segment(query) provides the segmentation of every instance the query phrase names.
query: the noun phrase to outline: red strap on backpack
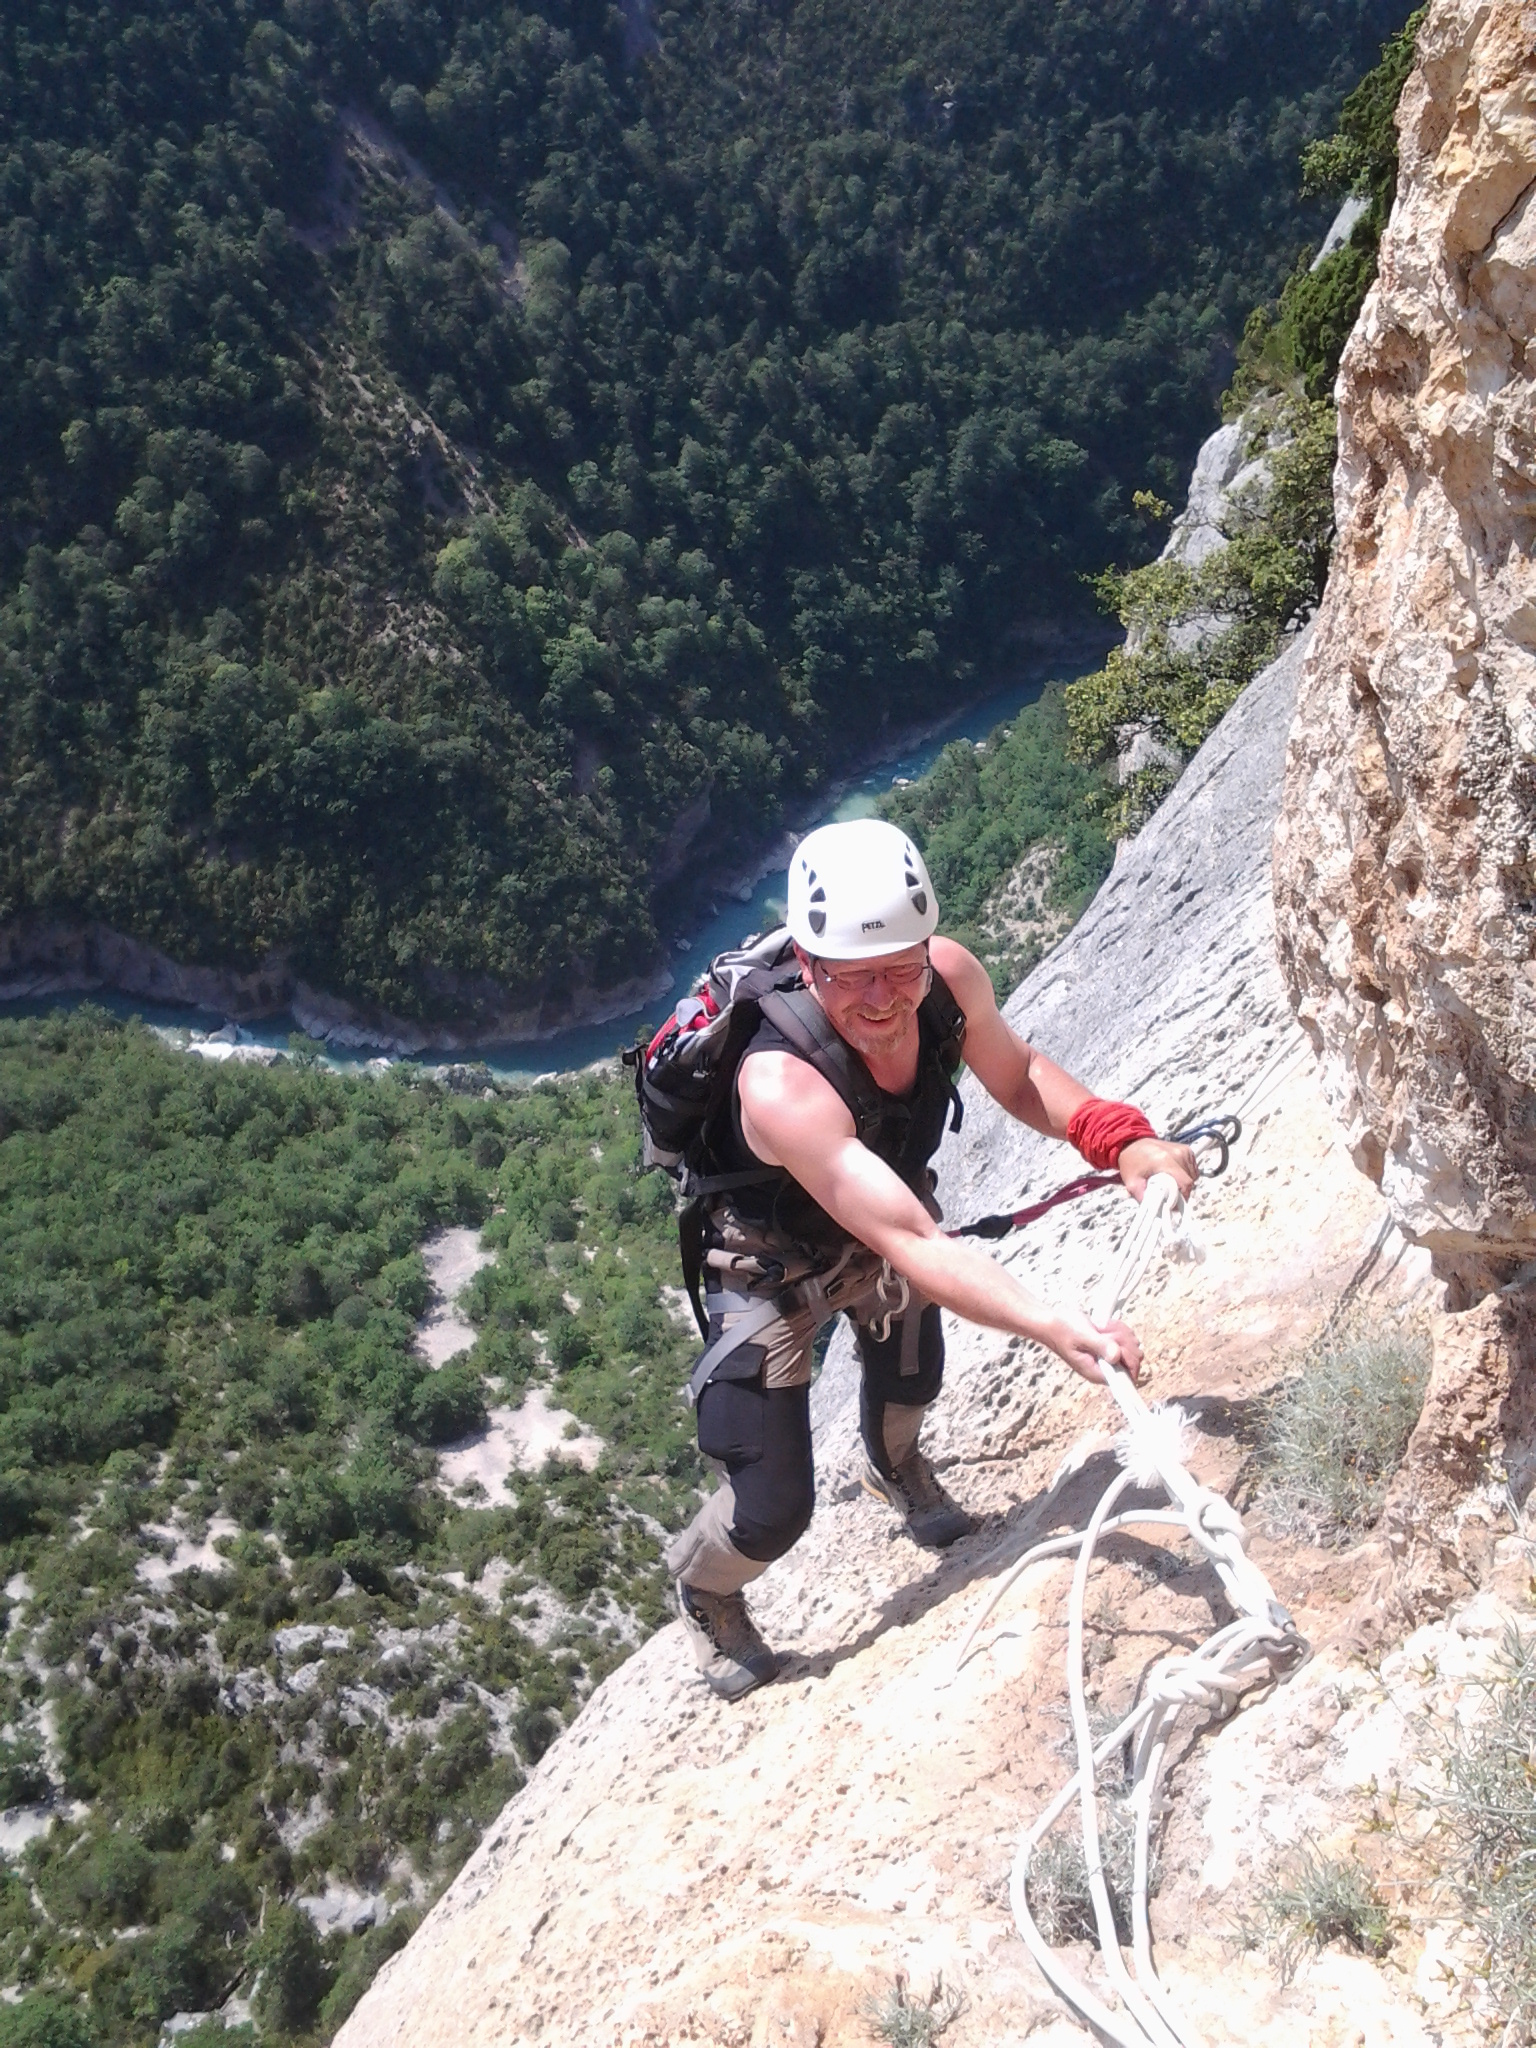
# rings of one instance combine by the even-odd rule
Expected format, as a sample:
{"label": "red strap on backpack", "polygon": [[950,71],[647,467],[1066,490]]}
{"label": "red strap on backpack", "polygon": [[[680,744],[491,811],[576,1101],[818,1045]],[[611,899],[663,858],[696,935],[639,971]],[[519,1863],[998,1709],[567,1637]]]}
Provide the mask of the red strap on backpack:
{"label": "red strap on backpack", "polygon": [[698,990],[692,999],[698,1006],[685,1022],[681,1021],[676,1013],[666,1019],[647,1047],[646,1060],[650,1062],[667,1039],[675,1032],[698,1030],[720,1015],[720,1008],[706,984]]}

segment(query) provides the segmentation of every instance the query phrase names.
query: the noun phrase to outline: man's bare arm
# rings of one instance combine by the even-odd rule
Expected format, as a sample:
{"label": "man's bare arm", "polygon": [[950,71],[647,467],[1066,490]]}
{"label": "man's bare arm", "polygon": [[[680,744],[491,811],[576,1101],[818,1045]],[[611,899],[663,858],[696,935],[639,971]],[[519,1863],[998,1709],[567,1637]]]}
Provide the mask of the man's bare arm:
{"label": "man's bare arm", "polygon": [[[1043,1134],[1064,1140],[1073,1114],[1091,1096],[1087,1089],[1013,1031],[998,1009],[989,976],[975,956],[952,940],[935,937],[930,947],[932,961],[967,1016],[965,1060],[985,1089],[1008,1113]],[[1117,1166],[1127,1190],[1139,1201],[1153,1172],[1169,1173],[1187,1197],[1199,1171],[1190,1148],[1145,1137],[1123,1146]]]}
{"label": "man's bare arm", "polygon": [[1088,1380],[1102,1380],[1100,1361],[1123,1363],[1134,1377],[1140,1370],[1140,1347],[1130,1328],[1118,1323],[1101,1332],[1081,1313],[1050,1308],[980,1249],[945,1237],[900,1177],[857,1139],[851,1114],[830,1084],[806,1062],[783,1053],[758,1053],[743,1061],[738,1082],[744,1135],[753,1152],[766,1163],[782,1165],[829,1215],[911,1282],[923,1295],[969,1320],[1040,1341]]}

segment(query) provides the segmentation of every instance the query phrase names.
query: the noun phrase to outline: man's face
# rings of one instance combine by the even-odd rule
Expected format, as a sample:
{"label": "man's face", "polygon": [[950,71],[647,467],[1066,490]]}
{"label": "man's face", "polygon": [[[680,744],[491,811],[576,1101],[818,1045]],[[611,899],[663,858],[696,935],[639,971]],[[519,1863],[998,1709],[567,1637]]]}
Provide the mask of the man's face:
{"label": "man's face", "polygon": [[892,953],[858,961],[814,959],[795,946],[806,985],[815,994],[834,1027],[861,1055],[881,1057],[896,1052],[904,1042],[931,980],[925,943]]}

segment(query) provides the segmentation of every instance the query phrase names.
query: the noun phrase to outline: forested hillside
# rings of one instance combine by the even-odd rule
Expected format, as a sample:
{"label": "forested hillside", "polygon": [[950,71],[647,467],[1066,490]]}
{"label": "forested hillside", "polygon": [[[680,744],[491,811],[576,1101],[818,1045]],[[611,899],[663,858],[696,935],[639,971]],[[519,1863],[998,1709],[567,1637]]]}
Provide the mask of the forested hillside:
{"label": "forested hillside", "polygon": [[[7,1811],[0,1878],[0,1980],[27,1996],[0,2009],[3,2048],[151,2048],[165,2019],[253,1995],[264,2039],[326,2038],[581,1699],[662,1616],[658,1535],[693,1511],[698,1467],[680,1387],[691,1341],[657,1299],[676,1250],[668,1184],[641,1180],[630,1090],[604,1075],[511,1096],[455,1095],[408,1067],[379,1082],[300,1068],[209,1067],[88,1010],[39,1023],[0,1022],[0,1803]],[[488,1402],[516,1403],[534,1378],[603,1439],[595,1470],[556,1459],[490,1489],[443,1471],[440,1447],[485,1424]],[[500,1257],[474,1284],[478,1344],[434,1373],[411,1346],[428,1291],[419,1243],[447,1224],[477,1224]],[[300,1900],[335,1930],[323,1943]]]}
{"label": "forested hillside", "polygon": [[26,910],[103,920],[185,959],[245,962],[280,953],[315,984],[416,1016],[471,1013],[489,990],[613,984],[655,957],[658,907],[709,807],[713,869],[888,722],[933,711],[1007,656],[1008,630],[1079,606],[1081,575],[1150,549],[1131,494],[1174,491],[1212,412],[1248,308],[1272,294],[1327,207],[1297,199],[1293,165],[1405,12],[1397,0],[1041,0],[661,7],[174,0],[154,9],[22,0],[0,28],[0,923]]}

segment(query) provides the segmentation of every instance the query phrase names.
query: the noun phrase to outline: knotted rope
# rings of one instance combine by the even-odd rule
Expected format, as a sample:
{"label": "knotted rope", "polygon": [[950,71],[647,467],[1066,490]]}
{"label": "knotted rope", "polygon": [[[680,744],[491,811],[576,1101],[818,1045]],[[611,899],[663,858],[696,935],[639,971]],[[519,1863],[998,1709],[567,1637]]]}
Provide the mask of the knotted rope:
{"label": "knotted rope", "polygon": [[[1078,1769],[1023,1836],[1011,1870],[1010,1899],[1019,1932],[1042,1972],[1068,2008],[1112,2048],[1198,2048],[1199,2037],[1177,2013],[1156,1974],[1148,1909],[1154,1798],[1177,1717],[1190,1708],[1229,1714],[1252,1688],[1272,1685],[1301,1666],[1309,1648],[1258,1568],[1248,1559],[1242,1519],[1228,1501],[1192,1478],[1178,1457],[1178,1412],[1149,1410],[1124,1370],[1106,1366],[1105,1382],[1128,1425],[1120,1472],[1100,1499],[1083,1533],[1051,1537],[1032,1547],[993,1588],[965,1638],[954,1668],[956,1676],[997,1603],[1027,1569],[1048,1557],[1076,1554],[1068,1608],[1067,1691]],[[1103,1538],[1125,1528],[1182,1529],[1215,1570],[1237,1616],[1194,1652],[1170,1654],[1153,1665],[1131,1711],[1095,1746],[1089,1721],[1084,1654],[1086,1592],[1095,1553]],[[1090,1898],[1106,1973],[1120,2009],[1113,2012],[1061,1962],[1034,1918],[1027,1892],[1031,1857],[1076,1796],[1078,1802]],[[1154,1175],[1093,1306],[1093,1320],[1102,1326],[1119,1314],[1160,1247],[1179,1257],[1203,1257],[1176,1185],[1169,1176]],[[1131,1746],[1129,1806],[1134,1825],[1129,1968],[1122,1947],[1103,1867],[1096,1772],[1110,1756]],[[1168,1495],[1169,1507],[1114,1512],[1127,1489],[1156,1482]],[[1044,1512],[1075,1467],[1061,1471],[1041,1507]]]}

